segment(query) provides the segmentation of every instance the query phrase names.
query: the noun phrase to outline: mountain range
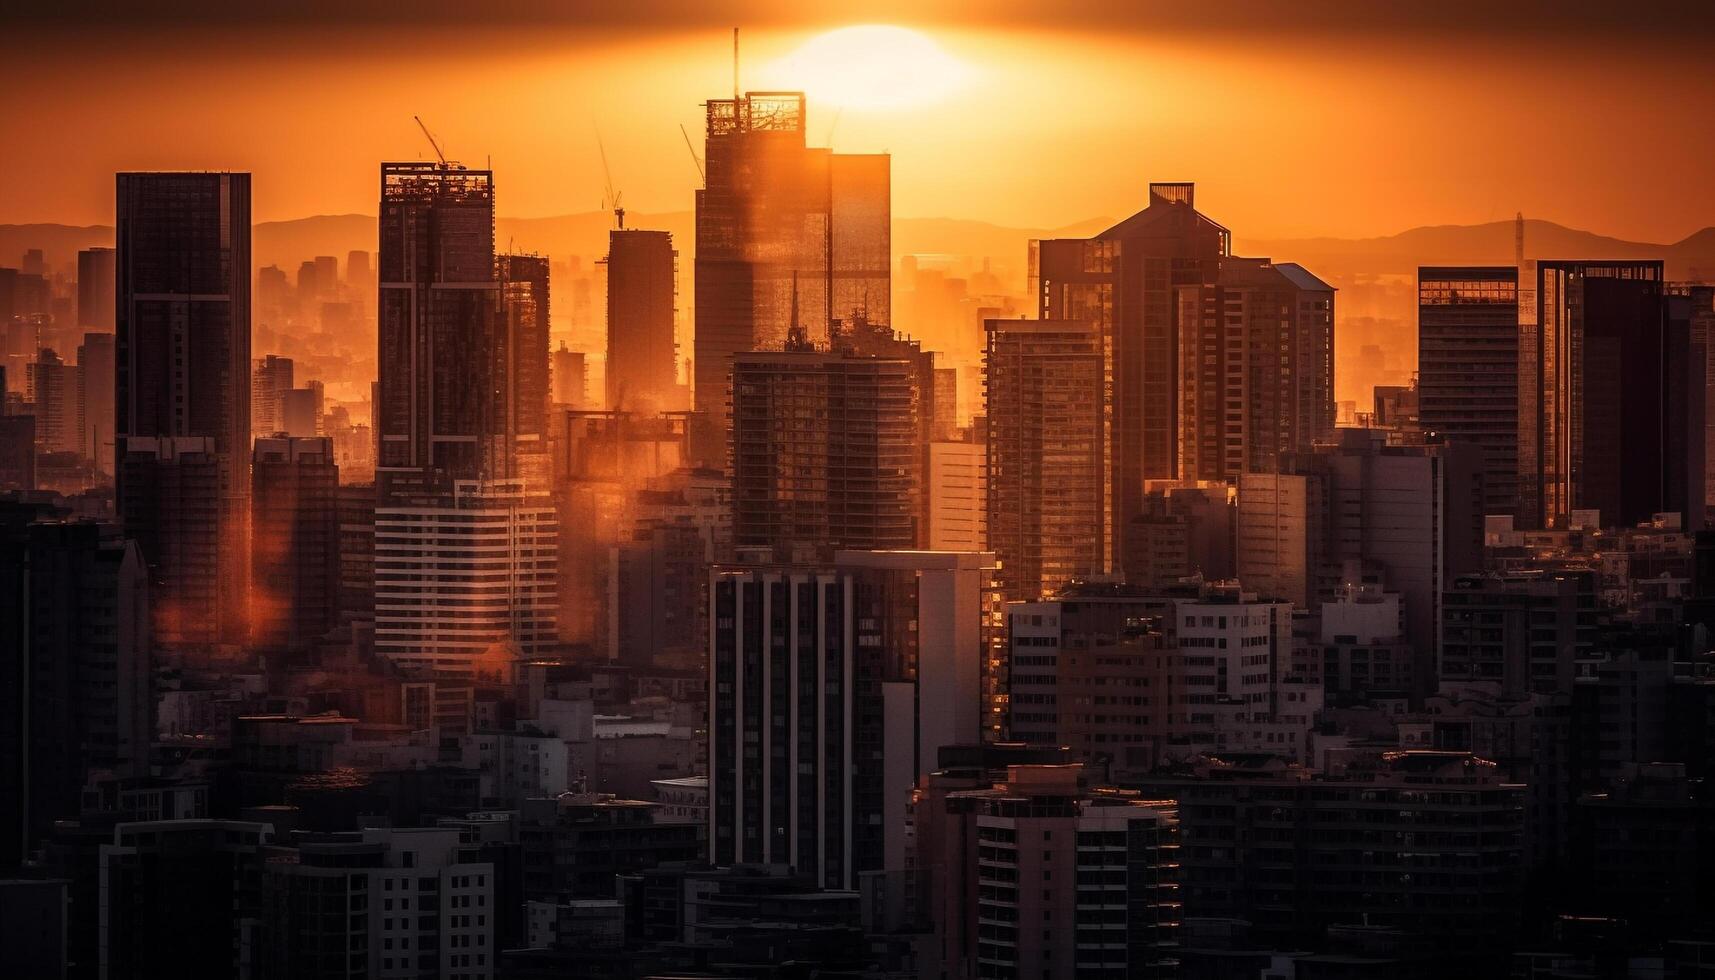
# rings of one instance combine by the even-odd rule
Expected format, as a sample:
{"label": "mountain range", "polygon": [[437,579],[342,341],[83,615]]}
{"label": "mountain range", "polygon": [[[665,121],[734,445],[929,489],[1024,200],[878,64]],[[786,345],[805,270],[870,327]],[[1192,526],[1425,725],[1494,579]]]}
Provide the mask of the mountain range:
{"label": "mountain range", "polygon": [[[1297,262],[1331,279],[1375,275],[1411,275],[1418,265],[1512,264],[1515,252],[1515,222],[1503,221],[1472,225],[1423,226],[1390,235],[1368,238],[1235,239],[1235,252]],[[1021,275],[1028,242],[1033,238],[1088,237],[1113,224],[1109,218],[1095,218],[1056,228],[1017,228],[973,220],[942,218],[896,218],[893,223],[894,254],[941,254],[991,260],[999,267]],[[1665,259],[1669,279],[1715,278],[1715,227],[1707,227],[1675,243],[1632,242],[1533,218],[1525,222],[1525,252],[1529,258]],[[376,248],[376,218],[347,213],[254,224],[251,257],[255,266],[279,265],[293,275],[299,262],[317,255],[345,256],[350,250]],[[497,247],[559,256],[576,255],[588,258],[603,255],[613,219],[607,211],[537,218],[499,218],[496,222]],[[43,248],[50,266],[64,267],[80,249],[113,243],[111,225],[0,224],[0,265],[13,265],[27,248]],[[627,226],[672,231],[686,266],[695,223],[690,211],[628,215]]]}

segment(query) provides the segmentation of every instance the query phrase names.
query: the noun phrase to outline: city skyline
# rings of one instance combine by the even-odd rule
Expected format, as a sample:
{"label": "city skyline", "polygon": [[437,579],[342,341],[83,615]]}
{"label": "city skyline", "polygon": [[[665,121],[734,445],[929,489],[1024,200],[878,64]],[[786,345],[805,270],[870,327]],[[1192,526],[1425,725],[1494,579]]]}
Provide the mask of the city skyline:
{"label": "city skyline", "polygon": [[[174,0],[156,12],[93,0],[12,15],[18,58],[2,59],[0,222],[0,935],[8,971],[31,980],[1317,980],[1448,976],[1663,980],[1715,969],[1715,226],[1679,232],[1715,210],[1707,11],[1683,6],[1270,4],[863,4],[423,0],[404,14],[379,0]],[[78,213],[88,182],[108,188],[113,226],[27,222],[36,209]],[[279,221],[297,206],[350,212]]]}

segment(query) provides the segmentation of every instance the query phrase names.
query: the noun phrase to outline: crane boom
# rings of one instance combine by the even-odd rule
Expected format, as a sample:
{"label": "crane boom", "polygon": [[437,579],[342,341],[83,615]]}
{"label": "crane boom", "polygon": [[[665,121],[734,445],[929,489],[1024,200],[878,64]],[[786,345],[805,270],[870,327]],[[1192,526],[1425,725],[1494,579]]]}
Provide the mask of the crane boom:
{"label": "crane boom", "polygon": [[435,153],[438,159],[440,164],[444,167],[448,166],[448,162],[440,146],[425,124],[419,116],[414,115],[413,118],[427,139]]}
{"label": "crane boom", "polygon": [[706,175],[701,158],[699,158],[689,137],[688,132],[682,123],[679,126],[686,145],[700,178],[706,184]]}

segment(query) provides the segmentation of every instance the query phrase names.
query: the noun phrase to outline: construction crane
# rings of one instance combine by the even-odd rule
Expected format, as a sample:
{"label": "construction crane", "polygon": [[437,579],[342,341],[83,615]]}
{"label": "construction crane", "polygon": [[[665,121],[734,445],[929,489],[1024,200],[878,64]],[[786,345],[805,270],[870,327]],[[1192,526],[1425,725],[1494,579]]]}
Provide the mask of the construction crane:
{"label": "construction crane", "polygon": [[603,203],[604,209],[611,208],[616,218],[617,226],[622,231],[624,227],[624,210],[621,204],[622,193],[615,191],[610,169],[605,152],[605,146],[598,128],[597,133],[598,149],[604,172],[606,195]]}
{"label": "construction crane", "polygon": [[414,115],[413,119],[418,125],[433,149],[442,167],[448,167],[449,163],[436,139],[419,116]]}
{"label": "construction crane", "polygon": [[706,184],[707,179],[702,160],[697,154],[687,131],[681,122],[679,127],[692,160],[701,180]]}

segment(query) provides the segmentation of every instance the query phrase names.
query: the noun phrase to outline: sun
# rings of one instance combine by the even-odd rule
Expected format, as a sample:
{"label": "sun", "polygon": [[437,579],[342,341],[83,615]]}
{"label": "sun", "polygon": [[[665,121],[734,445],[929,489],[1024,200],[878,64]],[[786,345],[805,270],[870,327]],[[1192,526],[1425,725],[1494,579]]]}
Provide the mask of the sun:
{"label": "sun", "polygon": [[915,30],[891,25],[856,25],[818,34],[770,66],[770,74],[793,89],[802,89],[814,103],[858,110],[881,110],[914,107],[941,101],[966,85],[973,73],[969,65],[947,53],[931,38]]}

